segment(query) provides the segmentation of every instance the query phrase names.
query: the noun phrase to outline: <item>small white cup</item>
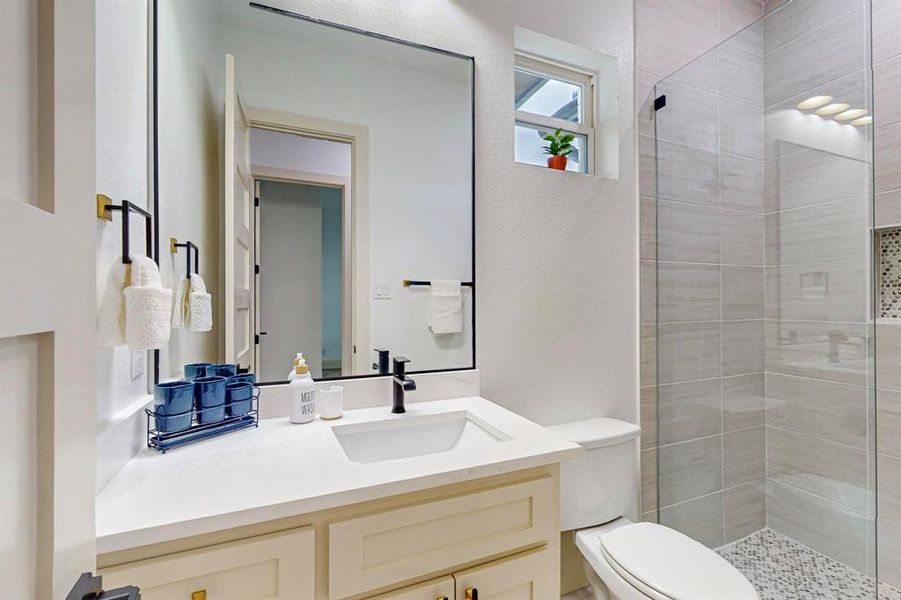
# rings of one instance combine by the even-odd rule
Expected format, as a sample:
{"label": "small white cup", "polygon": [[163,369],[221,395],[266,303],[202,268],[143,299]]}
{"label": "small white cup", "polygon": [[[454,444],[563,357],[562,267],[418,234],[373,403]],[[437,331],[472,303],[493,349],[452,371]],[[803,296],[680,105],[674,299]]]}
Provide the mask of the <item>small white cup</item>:
{"label": "small white cup", "polygon": [[344,388],[341,386],[328,386],[320,389],[318,394],[317,401],[320,418],[328,420],[341,418],[343,413],[343,392]]}

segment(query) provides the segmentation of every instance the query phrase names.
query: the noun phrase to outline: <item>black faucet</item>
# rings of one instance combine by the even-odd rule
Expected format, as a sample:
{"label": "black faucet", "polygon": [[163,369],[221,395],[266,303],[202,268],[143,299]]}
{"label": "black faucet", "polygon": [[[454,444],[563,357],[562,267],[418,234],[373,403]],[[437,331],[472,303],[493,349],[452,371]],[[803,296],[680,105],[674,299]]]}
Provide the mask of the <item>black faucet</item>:
{"label": "black faucet", "polygon": [[406,412],[404,403],[405,399],[405,391],[416,391],[416,384],[414,380],[406,376],[405,371],[405,364],[411,360],[401,356],[398,356],[393,358],[393,402],[392,413],[400,414]]}
{"label": "black faucet", "polygon": [[376,370],[378,374],[383,375],[389,374],[389,350],[377,348],[373,350],[378,354],[378,361],[372,365],[373,370]]}

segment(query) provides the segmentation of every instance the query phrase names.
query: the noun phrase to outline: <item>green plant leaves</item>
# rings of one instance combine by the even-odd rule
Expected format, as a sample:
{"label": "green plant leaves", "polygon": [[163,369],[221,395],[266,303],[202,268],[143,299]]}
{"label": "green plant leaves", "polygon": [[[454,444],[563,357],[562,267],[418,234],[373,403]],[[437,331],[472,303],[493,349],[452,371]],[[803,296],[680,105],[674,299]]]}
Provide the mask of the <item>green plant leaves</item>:
{"label": "green plant leaves", "polygon": [[576,137],[572,134],[568,133],[561,135],[563,129],[559,128],[552,133],[547,134],[542,138],[550,144],[547,146],[543,147],[544,152],[552,156],[567,156],[574,151],[572,143]]}

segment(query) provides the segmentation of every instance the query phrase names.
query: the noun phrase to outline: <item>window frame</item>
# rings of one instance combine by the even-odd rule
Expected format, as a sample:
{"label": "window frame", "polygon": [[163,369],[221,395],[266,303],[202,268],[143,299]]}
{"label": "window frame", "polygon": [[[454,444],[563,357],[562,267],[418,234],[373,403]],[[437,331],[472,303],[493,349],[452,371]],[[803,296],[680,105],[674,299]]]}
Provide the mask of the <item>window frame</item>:
{"label": "window frame", "polygon": [[587,157],[584,171],[575,171],[591,175],[595,174],[596,153],[595,108],[597,100],[596,95],[596,74],[568,65],[526,53],[516,52],[513,71],[521,70],[581,87],[580,122],[574,122],[521,110],[514,108],[515,114],[514,125],[521,124],[535,127],[548,128],[555,130],[559,128],[566,132],[582,135],[586,137],[585,150]]}

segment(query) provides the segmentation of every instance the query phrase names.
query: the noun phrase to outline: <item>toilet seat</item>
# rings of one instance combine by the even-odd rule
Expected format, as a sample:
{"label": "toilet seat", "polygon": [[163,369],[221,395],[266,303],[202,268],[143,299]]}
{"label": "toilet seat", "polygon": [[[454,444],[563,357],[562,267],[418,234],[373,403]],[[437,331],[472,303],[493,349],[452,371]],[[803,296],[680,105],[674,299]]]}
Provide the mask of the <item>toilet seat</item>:
{"label": "toilet seat", "polygon": [[578,532],[577,536],[581,538],[579,546],[590,563],[597,564],[600,560],[636,592],[636,596],[656,600],[759,600],[759,595],[747,579],[733,566],[713,551],[685,535],[663,526],[651,523],[630,524],[614,527],[602,527]]}

